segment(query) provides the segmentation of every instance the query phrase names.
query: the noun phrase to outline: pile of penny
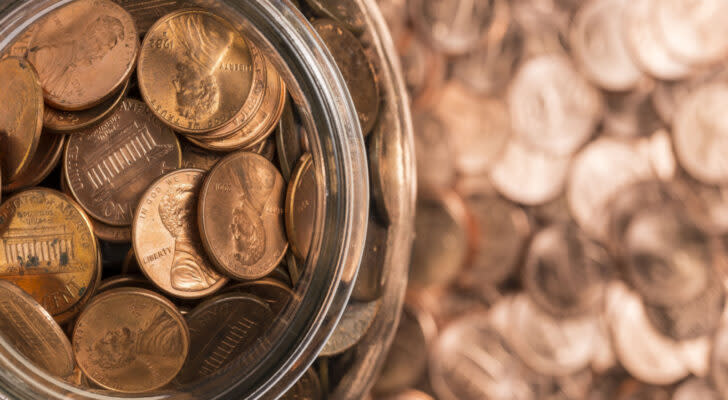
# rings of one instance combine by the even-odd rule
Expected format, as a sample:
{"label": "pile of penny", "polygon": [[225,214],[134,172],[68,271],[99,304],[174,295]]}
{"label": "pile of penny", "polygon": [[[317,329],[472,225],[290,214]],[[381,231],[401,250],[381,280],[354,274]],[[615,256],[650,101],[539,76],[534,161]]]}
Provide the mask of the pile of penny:
{"label": "pile of penny", "polygon": [[[45,371],[83,388],[124,393],[179,390],[221,370],[266,340],[267,330],[287,306],[298,301],[296,289],[309,250],[317,207],[317,174],[302,124],[284,81],[268,57],[222,16],[175,1],[162,3],[130,0],[76,0],[53,11],[28,28],[0,57],[0,150],[3,198],[0,207],[0,332],[19,352]],[[352,93],[364,134],[380,138],[389,127],[379,122],[380,92],[373,56],[357,36],[365,29],[358,15],[317,0],[301,7],[332,53]],[[340,324],[321,356],[337,356],[350,350],[364,334],[380,306],[382,262],[372,255]],[[318,369],[310,369],[286,396],[292,399],[323,399],[328,389]],[[386,235],[386,211],[371,211],[370,248]]]}
{"label": "pile of penny", "polygon": [[675,399],[728,399],[728,319],[725,314],[728,230],[728,123],[724,110],[728,100],[728,3],[720,0],[512,0],[378,0],[398,47],[411,98],[417,155],[419,199],[407,305],[389,357],[373,390],[373,398],[395,400]]}

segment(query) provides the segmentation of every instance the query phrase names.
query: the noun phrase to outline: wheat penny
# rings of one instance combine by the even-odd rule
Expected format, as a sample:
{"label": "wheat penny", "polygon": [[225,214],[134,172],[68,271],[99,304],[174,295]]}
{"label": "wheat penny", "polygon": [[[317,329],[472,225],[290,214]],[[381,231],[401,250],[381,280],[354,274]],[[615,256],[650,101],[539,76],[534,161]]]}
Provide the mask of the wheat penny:
{"label": "wheat penny", "polygon": [[272,163],[260,155],[247,152],[238,152],[228,156],[219,162],[210,172],[204,182],[200,195],[198,216],[202,240],[209,256],[222,272],[237,279],[255,279],[263,277],[272,271],[282,259],[288,247],[284,225],[284,208],[285,191],[283,178]]}
{"label": "wheat penny", "polygon": [[285,208],[285,221],[286,229],[292,251],[299,259],[305,259],[308,255],[313,234],[317,203],[316,199],[317,193],[316,177],[312,157],[307,152],[299,161],[294,171],[288,186]]}
{"label": "wheat penny", "polygon": [[138,77],[141,94],[156,116],[179,132],[199,133],[218,129],[231,120],[242,107],[251,89],[253,77],[251,52],[246,40],[225,20],[209,12],[197,10],[184,10],[166,15],[152,26],[144,39],[138,65]]}
{"label": "wheat penny", "polygon": [[122,101],[126,96],[129,86],[129,81],[127,81],[122,88],[117,91],[114,95],[100,104],[86,110],[78,111],[62,111],[46,106],[44,110],[44,115],[43,126],[47,131],[55,133],[72,133],[79,130],[87,128],[101,122],[120,105]]}
{"label": "wheat penny", "polygon": [[178,140],[173,132],[153,115],[145,104],[137,100],[125,99],[116,111],[104,122],[88,131],[70,136],[64,155],[65,176],[70,191],[89,214],[94,218],[106,224],[117,226],[127,226],[131,224],[134,211],[142,194],[155,179],[165,173],[178,168],[181,163],[181,152]]}
{"label": "wheat penny", "polygon": [[3,146],[0,150],[0,160],[2,164],[3,179],[6,185],[14,180],[29,166],[29,162],[35,153],[41,135],[43,115],[43,98],[39,78],[33,67],[24,59],[10,57],[0,61],[0,85],[3,89],[0,93],[0,102],[3,106],[0,110],[0,131]]}
{"label": "wheat penny", "polygon": [[46,102],[53,107],[63,110],[73,111],[91,108],[111,96],[126,83],[134,68],[139,50],[138,36],[132,17],[120,6],[108,0],[79,0],[70,3],[50,14],[40,22],[37,30],[31,40],[28,52],[28,59],[38,71]]}
{"label": "wheat penny", "polygon": [[176,297],[187,298],[198,298],[212,294],[226,284],[227,279],[214,270],[202,247],[197,224],[197,198],[205,174],[204,170],[188,169],[180,169],[163,176],[151,184],[140,200],[133,222],[133,240],[134,250],[142,270],[147,277],[164,291]]}
{"label": "wheat penny", "polygon": [[11,182],[2,188],[5,192],[13,192],[25,188],[35,186],[42,182],[52,171],[57,165],[60,160],[66,141],[66,137],[59,135],[52,135],[45,133],[41,135],[35,154],[32,157],[26,169]]}

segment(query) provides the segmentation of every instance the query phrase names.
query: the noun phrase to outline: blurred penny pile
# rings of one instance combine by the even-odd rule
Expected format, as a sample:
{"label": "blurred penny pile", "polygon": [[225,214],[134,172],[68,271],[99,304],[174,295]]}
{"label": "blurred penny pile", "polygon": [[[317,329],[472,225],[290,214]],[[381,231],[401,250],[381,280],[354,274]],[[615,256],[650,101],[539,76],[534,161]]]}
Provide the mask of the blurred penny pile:
{"label": "blurred penny pile", "polygon": [[[56,9],[28,28],[0,57],[0,151],[3,193],[0,216],[0,332],[22,355],[47,372],[83,388],[124,393],[142,393],[158,390],[180,392],[245,357],[257,346],[271,344],[267,329],[304,291],[296,291],[313,236],[320,181],[301,118],[283,80],[268,57],[222,16],[178,2],[76,0]],[[390,126],[378,117],[381,100],[374,55],[358,37],[365,30],[357,8],[341,9],[325,1],[311,0],[302,8],[337,62],[354,99],[363,134],[369,137],[375,162],[387,162],[379,147]],[[352,350],[380,309],[382,262],[376,251],[389,225],[386,207],[372,208],[368,241],[372,247],[340,326],[323,349],[322,356],[337,356]],[[286,396],[292,399],[323,399],[328,389],[318,369],[310,369]],[[389,189],[380,187],[373,198],[381,206]],[[372,181],[379,182],[388,170],[373,170]]]}
{"label": "blurred penny pile", "polygon": [[412,105],[417,156],[419,197],[407,303],[392,349],[371,397],[391,400],[660,399],[728,399],[728,319],[725,314],[728,229],[728,122],[725,111],[728,101],[728,3],[721,0],[512,0],[378,0],[399,50]]}

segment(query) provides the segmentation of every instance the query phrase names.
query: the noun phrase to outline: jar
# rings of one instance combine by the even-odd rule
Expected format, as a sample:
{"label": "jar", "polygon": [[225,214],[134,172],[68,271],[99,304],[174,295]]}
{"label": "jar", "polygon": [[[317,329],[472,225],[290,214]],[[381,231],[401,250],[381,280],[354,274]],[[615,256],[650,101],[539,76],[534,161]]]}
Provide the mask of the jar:
{"label": "jar", "polygon": [[[294,300],[281,312],[263,340],[247,354],[198,384],[181,389],[173,388],[123,398],[148,399],[180,398],[185,399],[274,399],[286,392],[316,359],[346,307],[355,281],[364,248],[370,209],[370,172],[365,144],[351,97],[333,59],[311,25],[295,7],[283,0],[184,0],[185,4],[204,8],[224,17],[266,53],[284,78],[305,130],[310,152],[313,156],[318,186],[318,203],[311,249],[295,292]],[[415,185],[411,124],[404,87],[395,51],[384,21],[373,0],[356,0],[366,23],[366,30],[362,37],[377,60],[382,100],[380,119],[388,124],[388,133],[381,136],[384,155],[372,171],[385,171],[387,175],[375,175],[373,181],[385,203],[389,219],[386,252],[382,266],[384,287],[380,311],[368,332],[353,352],[354,360],[332,391],[334,399],[360,399],[371,385],[396,329],[405,291],[409,253],[412,240]],[[119,396],[103,390],[82,389],[59,380],[32,365],[0,337],[0,397],[24,399],[112,399]],[[0,52],[17,40],[30,25],[73,0],[11,0],[0,3]]]}

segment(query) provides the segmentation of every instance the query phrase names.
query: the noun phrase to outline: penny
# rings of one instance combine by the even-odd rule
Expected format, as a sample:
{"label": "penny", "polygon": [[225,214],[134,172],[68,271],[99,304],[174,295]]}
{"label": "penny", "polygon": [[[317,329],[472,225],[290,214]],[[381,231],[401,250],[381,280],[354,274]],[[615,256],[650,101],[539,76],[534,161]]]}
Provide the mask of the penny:
{"label": "penny", "polygon": [[3,191],[8,192],[13,192],[40,184],[52,171],[57,166],[62,154],[66,140],[65,136],[55,135],[51,135],[46,133],[41,135],[35,153],[30,160],[27,168],[12,181],[6,185],[2,187]]}
{"label": "penny", "polygon": [[650,178],[652,174],[649,161],[642,157],[632,142],[603,137],[591,143],[575,156],[569,175],[567,190],[567,200],[573,217],[581,229],[594,239],[601,241],[606,241],[609,220],[607,207],[612,196],[630,185]]}
{"label": "penny", "polygon": [[370,192],[373,210],[383,223],[388,225],[399,218],[400,212],[400,205],[403,200],[399,195],[399,189],[403,183],[401,176],[406,173],[403,169],[408,167],[403,166],[401,161],[403,156],[402,149],[403,144],[400,139],[390,133],[404,128],[397,113],[392,110],[386,110],[381,115],[378,123],[368,139],[368,145],[367,152],[369,160]]}
{"label": "penny", "polygon": [[678,179],[676,179],[671,182],[670,188],[685,206],[685,210],[691,219],[703,230],[712,235],[721,235],[728,232],[728,187],[723,185],[707,185],[695,180],[688,176],[683,176]]}
{"label": "penny", "polygon": [[33,36],[37,30],[38,26],[37,24],[33,24],[20,34],[15,41],[11,44],[4,50],[0,51],[0,59],[11,57],[26,58],[27,56],[30,42]]}
{"label": "penny", "polygon": [[589,239],[573,225],[551,225],[537,233],[531,242],[523,273],[523,281],[526,291],[535,304],[552,315],[559,317],[569,317],[595,313],[602,305],[604,291],[610,272],[615,266],[604,248]]}
{"label": "penny", "polygon": [[289,303],[296,300],[296,294],[285,284],[279,281],[267,277],[259,280],[237,283],[229,287],[226,291],[237,291],[254,295],[267,303],[275,315],[280,315]]}
{"label": "penny", "polygon": [[263,336],[269,323],[275,316],[268,305],[262,300],[254,296],[240,293],[228,293],[207,300],[193,309],[185,318],[189,327],[190,339],[190,346],[188,355],[183,367],[175,379],[176,384],[190,384],[221,370],[241,357],[251,350]]}
{"label": "penny", "polygon": [[606,93],[604,97],[606,101],[602,129],[607,135],[623,138],[642,138],[663,127],[663,123],[652,103],[650,96],[655,86],[654,81],[649,78],[644,78],[629,92]]}
{"label": "penny", "polygon": [[72,307],[87,291],[93,280],[98,261],[97,244],[92,232],[90,222],[83,211],[67,196],[54,190],[42,188],[34,188],[19,193],[6,200],[0,207],[0,233],[4,246],[0,253],[0,279],[11,281],[31,295],[52,315],[58,315]]}
{"label": "penny", "polygon": [[286,181],[290,181],[291,174],[296,164],[303,154],[300,135],[299,127],[296,122],[294,116],[292,99],[287,98],[281,118],[275,136],[278,161],[283,176]]}
{"label": "penny", "polygon": [[372,324],[380,309],[382,302],[378,300],[376,301],[362,303],[356,302],[352,302],[347,305],[335,329],[320,352],[319,356],[327,357],[343,353],[356,345],[367,332]]}
{"label": "penny", "polygon": [[257,154],[245,152],[236,152],[223,159],[209,172],[200,192],[198,217],[203,244],[210,258],[225,274],[238,279],[258,279],[270,273],[282,259],[288,247],[284,224],[284,209],[285,191],[283,178],[270,161]]}
{"label": "penny", "polygon": [[132,239],[132,230],[130,226],[117,226],[109,225],[97,220],[90,218],[92,225],[94,234],[101,240],[114,243],[131,243]]}
{"label": "penny", "polygon": [[575,373],[588,366],[594,353],[596,343],[597,329],[596,319],[591,315],[562,319],[555,318],[539,310],[527,296],[522,294],[515,297],[511,305],[510,315],[511,322],[507,337],[514,350],[529,367],[542,374],[553,376],[564,376]]}
{"label": "penny", "polygon": [[456,175],[455,164],[455,150],[447,127],[441,119],[433,113],[421,112],[413,115],[415,154],[427,154],[427,157],[416,157],[417,177],[418,186],[424,190],[442,190],[452,187]]}
{"label": "penny", "polygon": [[74,367],[74,360],[70,342],[60,327],[43,307],[21,289],[9,282],[0,279],[0,332],[5,340],[14,347],[17,351],[43,370],[58,377],[65,377],[72,374]]}
{"label": "penny", "polygon": [[242,108],[252,86],[253,76],[251,51],[245,39],[225,20],[209,12],[198,10],[183,10],[166,15],[152,26],[144,39],[139,57],[138,70],[139,88],[144,99],[156,116],[176,130],[181,132],[198,133],[209,131],[219,128],[234,118],[236,113]]}
{"label": "penny", "polygon": [[535,57],[522,64],[511,83],[507,94],[508,108],[510,112],[513,132],[527,143],[544,151],[557,155],[568,155],[573,153],[588,140],[601,117],[603,105],[599,92],[580,76],[569,59],[561,55],[552,54]]}
{"label": "penny", "polygon": [[144,274],[161,289],[172,296],[189,299],[199,298],[212,294],[220,289],[227,283],[227,279],[215,271],[203,249],[197,225],[197,199],[205,174],[204,170],[188,169],[180,169],[163,176],[150,185],[139,201],[139,205],[135,213],[132,230],[132,241],[137,259]]}
{"label": "penny", "polygon": [[388,229],[372,214],[370,214],[367,229],[367,234],[363,253],[354,287],[352,291],[351,298],[357,301],[373,301],[379,298],[383,295],[386,278],[384,268],[386,261],[388,246],[387,240],[388,236]]}
{"label": "penny", "polygon": [[313,368],[309,368],[299,380],[282,396],[282,400],[323,400],[325,397],[320,380]]}
{"label": "penny", "polygon": [[293,252],[299,259],[305,259],[308,255],[312,239],[317,205],[317,192],[316,177],[312,157],[307,152],[299,161],[293,172],[288,186],[285,207],[285,223],[287,235]]}
{"label": "penny", "polygon": [[711,383],[705,379],[693,377],[679,385],[673,394],[672,400],[691,400],[695,399],[708,400],[720,400],[721,397]]}
{"label": "penny", "polygon": [[605,89],[615,91],[628,90],[636,86],[642,76],[641,71],[630,56],[623,32],[623,13],[614,13],[615,9],[623,10],[628,2],[624,0],[592,0],[584,4],[575,15],[570,32],[570,41],[574,55],[578,60],[588,78],[597,85]]}
{"label": "penny", "polygon": [[673,132],[673,136],[677,158],[683,168],[695,178],[705,183],[728,183],[728,169],[721,156],[724,150],[728,145],[728,125],[722,121],[720,111],[728,101],[728,84],[722,83],[717,83],[704,86],[694,92],[682,103],[675,116]]}
{"label": "penny", "polygon": [[43,126],[47,131],[55,133],[70,133],[90,127],[99,123],[111,114],[121,103],[126,96],[130,81],[126,81],[123,87],[102,103],[86,110],[78,111],[62,111],[46,106],[44,112]]}
{"label": "penny", "polygon": [[291,287],[293,286],[294,276],[296,280],[300,278],[300,276],[296,275],[298,267],[295,260],[295,257],[290,254],[288,251],[283,263],[279,264],[266,278],[273,279],[285,284],[286,286]]}
{"label": "penny", "polygon": [[184,7],[188,5],[186,0],[112,0],[121,6],[130,13],[134,20],[137,30],[140,35],[145,35],[155,22],[163,16]]}
{"label": "penny", "polygon": [[141,275],[142,273],[141,269],[138,263],[133,247],[129,249],[123,261],[121,271],[122,275]]}
{"label": "penny", "polygon": [[156,178],[179,167],[181,163],[181,152],[179,143],[174,133],[153,115],[145,104],[137,100],[125,99],[119,107],[102,123],[88,130],[70,137],[64,155],[65,175],[69,189],[73,196],[92,217],[104,223],[115,226],[126,226],[131,225],[133,214],[141,195]]}
{"label": "penny", "polygon": [[134,68],[139,50],[139,41],[132,17],[120,6],[108,0],[79,0],[68,4],[50,14],[41,21],[29,45],[28,59],[38,71],[46,103],[61,110],[74,111],[88,109],[102,102],[118,91],[129,78]]}
{"label": "penny", "polygon": [[453,193],[450,193],[432,198],[419,197],[415,217],[415,232],[417,232],[412,248],[409,279],[412,287],[444,286],[455,279],[465,265],[469,254],[468,238],[467,231],[468,227],[466,206],[461,198]]}
{"label": "penny", "polygon": [[151,291],[133,288],[122,288],[104,292],[93,299],[78,318],[73,335],[73,350],[77,363],[86,376],[94,383],[104,388],[124,393],[141,393],[159,388],[170,382],[182,368],[190,346],[190,334],[184,319],[171,302]]}
{"label": "penny", "polygon": [[350,93],[354,94],[352,98],[359,118],[362,132],[365,136],[371,131],[375,124],[380,110],[380,93],[379,82],[368,54],[356,37],[340,24],[332,20],[317,20],[312,24],[328,48],[336,63],[348,87]]}
{"label": "penny", "polygon": [[416,390],[408,390],[397,394],[381,398],[383,400],[435,400],[431,396],[420,391]]}
{"label": "penny", "polygon": [[138,275],[120,275],[102,280],[97,289],[97,294],[119,288],[131,287],[150,290],[154,290],[156,287],[148,280],[144,276]]}
{"label": "penny", "polygon": [[182,155],[182,168],[189,168],[200,169],[208,171],[221,159],[224,157],[224,153],[215,152],[208,150],[202,148],[190,143],[189,141],[180,139],[180,143]]}
{"label": "penny", "polygon": [[464,54],[473,48],[485,38],[493,18],[493,0],[481,1],[459,0],[452,2],[445,3],[416,0],[408,3],[410,16],[415,26],[423,37],[435,48],[449,54]]}
{"label": "penny", "polygon": [[521,204],[533,206],[546,203],[558,197],[565,188],[571,157],[555,156],[537,148],[533,148],[516,139],[510,139],[500,159],[495,162],[490,172],[491,181],[495,189],[508,199]]}
{"label": "penny", "polygon": [[727,71],[722,65],[704,68],[699,70],[693,75],[684,80],[671,82],[665,81],[657,81],[651,97],[654,108],[660,117],[666,124],[671,125],[677,111],[681,106],[685,99],[691,95],[694,91],[711,82],[725,82],[728,78],[726,75]]}
{"label": "penny", "polygon": [[80,313],[86,306],[90,300],[94,297],[101,282],[103,263],[101,248],[97,242],[97,256],[98,260],[92,280],[84,294],[77,302],[64,312],[53,316],[56,321],[60,324],[65,324],[70,328],[72,328],[71,323]]}
{"label": "penny", "polygon": [[319,15],[330,18],[336,21],[348,30],[355,33],[360,33],[364,31],[366,26],[366,22],[364,16],[357,3],[353,2],[342,2],[335,0],[307,0],[306,3]]}
{"label": "penny", "polygon": [[43,115],[43,96],[38,76],[33,67],[24,59],[10,57],[0,60],[0,85],[3,89],[0,93],[0,104],[4,105],[0,111],[0,132],[3,138],[2,143],[3,147],[0,153],[0,160],[2,164],[3,180],[6,186],[17,178],[23,171],[29,167],[29,163],[35,152],[41,135]]}
{"label": "penny", "polygon": [[720,394],[721,398],[725,398],[728,394],[728,381],[726,381],[726,376],[728,376],[728,325],[724,319],[714,339],[713,349],[710,362],[710,376],[711,380]]}
{"label": "penny", "polygon": [[414,34],[409,34],[399,47],[400,58],[407,91],[410,95],[413,109],[426,109],[435,102],[446,80],[447,70],[446,60],[443,54],[436,52]]}
{"label": "penny", "polygon": [[728,17],[728,5],[720,0],[712,0],[695,3],[684,0],[669,0],[665,1],[656,1],[653,12],[662,36],[669,51],[689,63],[694,64],[707,64],[718,60],[728,52],[728,27],[724,23]]}

